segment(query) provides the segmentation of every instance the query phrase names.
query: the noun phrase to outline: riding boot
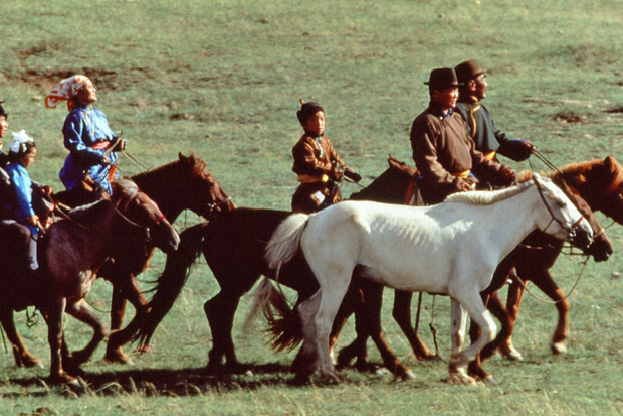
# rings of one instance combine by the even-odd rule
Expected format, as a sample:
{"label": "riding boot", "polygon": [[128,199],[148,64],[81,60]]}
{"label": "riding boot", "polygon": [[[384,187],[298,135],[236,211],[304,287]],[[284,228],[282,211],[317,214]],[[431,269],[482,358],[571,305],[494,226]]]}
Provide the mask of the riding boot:
{"label": "riding boot", "polygon": [[28,262],[29,266],[32,271],[36,271],[39,267],[37,259],[37,247],[38,235],[31,235],[28,244]]}

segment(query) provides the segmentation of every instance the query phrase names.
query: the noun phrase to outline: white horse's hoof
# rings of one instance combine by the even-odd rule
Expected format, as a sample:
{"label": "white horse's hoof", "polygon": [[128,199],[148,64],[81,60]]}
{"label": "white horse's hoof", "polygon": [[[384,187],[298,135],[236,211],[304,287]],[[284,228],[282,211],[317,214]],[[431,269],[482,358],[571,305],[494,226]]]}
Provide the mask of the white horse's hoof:
{"label": "white horse's hoof", "polygon": [[505,359],[509,361],[513,361],[520,362],[524,361],[523,355],[513,348],[505,355]]}
{"label": "white horse's hoof", "polygon": [[482,382],[486,385],[494,386],[498,384],[497,380],[496,380],[490,375],[489,375],[483,379]]}
{"label": "white horse's hoof", "polygon": [[390,373],[388,369],[384,367],[379,367],[375,370],[375,374],[379,376],[382,376]]}
{"label": "white horse's hoof", "polygon": [[403,379],[406,380],[415,380],[416,378],[416,377],[412,370],[408,370],[405,374]]}
{"label": "white horse's hoof", "polygon": [[551,346],[552,351],[554,355],[559,355],[566,354],[567,350],[567,347],[565,342],[556,342],[558,343],[553,343]]}
{"label": "white horse's hoof", "polygon": [[477,385],[477,383],[475,379],[463,373],[458,372],[456,373],[452,373],[449,375],[448,382],[449,384],[462,385]]}

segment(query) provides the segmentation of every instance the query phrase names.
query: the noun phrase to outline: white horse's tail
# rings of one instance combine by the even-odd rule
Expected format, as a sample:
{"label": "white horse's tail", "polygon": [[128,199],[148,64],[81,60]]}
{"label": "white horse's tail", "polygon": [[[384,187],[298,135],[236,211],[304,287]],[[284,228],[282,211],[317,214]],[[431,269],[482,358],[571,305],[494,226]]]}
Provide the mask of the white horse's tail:
{"label": "white horse's tail", "polygon": [[305,214],[293,214],[286,218],[277,228],[273,234],[266,248],[265,257],[269,267],[276,270],[276,274],[277,278],[280,269],[282,265],[290,261],[294,256],[298,249],[301,236],[304,230],[309,216]]}

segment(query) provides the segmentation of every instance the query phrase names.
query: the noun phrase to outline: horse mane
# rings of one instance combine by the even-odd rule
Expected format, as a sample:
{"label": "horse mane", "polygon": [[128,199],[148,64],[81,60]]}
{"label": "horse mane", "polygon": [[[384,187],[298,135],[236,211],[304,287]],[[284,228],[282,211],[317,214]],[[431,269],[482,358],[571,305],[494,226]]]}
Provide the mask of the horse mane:
{"label": "horse mane", "polygon": [[499,201],[507,199],[520,193],[533,184],[533,182],[524,182],[510,187],[499,190],[486,192],[480,191],[459,192],[449,195],[443,202],[456,202],[474,205],[489,205]]}
{"label": "horse mane", "polygon": [[113,198],[120,197],[121,200],[129,200],[135,198],[140,190],[137,184],[131,179],[127,177],[123,177],[117,179],[111,183],[113,190]]}
{"label": "horse mane", "polygon": [[[618,188],[623,181],[623,167],[610,154],[605,160],[595,159],[588,161],[568,164],[559,169],[559,171],[543,173],[542,176],[546,176],[555,179],[574,180],[576,185],[583,185],[588,181],[587,176],[598,169],[601,175],[595,179],[603,181],[610,181],[605,188],[606,193],[612,192]],[[519,173],[518,178],[519,183],[532,179],[533,173],[530,169]]]}
{"label": "horse mane", "polygon": [[112,203],[109,199],[103,198],[87,204],[81,205],[70,210],[67,215],[72,220],[78,223],[83,224],[90,224],[93,218],[96,218],[101,215],[101,211],[108,207],[108,206],[113,207]]}

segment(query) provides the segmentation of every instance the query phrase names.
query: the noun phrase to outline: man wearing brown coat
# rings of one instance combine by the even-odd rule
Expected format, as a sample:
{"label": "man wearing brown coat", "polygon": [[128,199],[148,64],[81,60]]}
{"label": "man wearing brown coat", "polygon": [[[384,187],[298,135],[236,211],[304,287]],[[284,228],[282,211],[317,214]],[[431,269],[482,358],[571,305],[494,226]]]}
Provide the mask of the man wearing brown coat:
{"label": "man wearing brown coat", "polygon": [[515,172],[509,167],[505,166],[494,160],[488,160],[475,146],[468,133],[465,121],[460,115],[454,112],[457,103],[459,83],[453,68],[437,68],[432,70],[429,81],[424,83],[429,86],[430,103],[428,108],[413,121],[410,137],[414,160],[421,176],[419,187],[424,203],[439,203],[448,195],[455,192],[473,190],[480,181],[486,181],[493,185],[509,185],[515,180]]}

